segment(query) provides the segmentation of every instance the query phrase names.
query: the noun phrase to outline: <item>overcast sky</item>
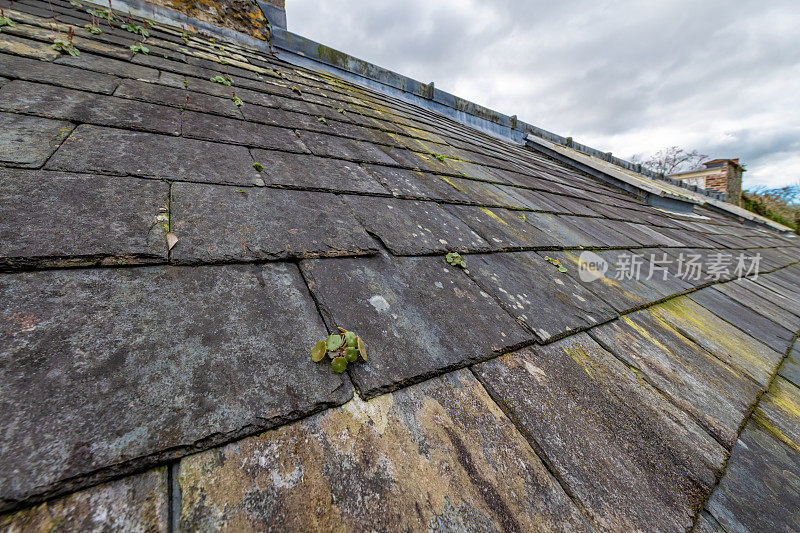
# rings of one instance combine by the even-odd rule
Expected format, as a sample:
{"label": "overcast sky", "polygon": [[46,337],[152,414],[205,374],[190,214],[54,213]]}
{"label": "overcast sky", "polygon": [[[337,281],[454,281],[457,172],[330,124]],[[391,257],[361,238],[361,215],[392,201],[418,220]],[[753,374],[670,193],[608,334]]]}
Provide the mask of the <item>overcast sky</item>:
{"label": "overcast sky", "polygon": [[738,157],[746,164],[745,187],[757,185],[778,186],[800,183],[800,0],[716,0],[628,1],[574,0],[568,2],[509,0],[286,0],[288,27],[293,32],[424,82],[434,81],[437,87],[540,127],[625,158],[674,145],[698,150],[712,157]]}

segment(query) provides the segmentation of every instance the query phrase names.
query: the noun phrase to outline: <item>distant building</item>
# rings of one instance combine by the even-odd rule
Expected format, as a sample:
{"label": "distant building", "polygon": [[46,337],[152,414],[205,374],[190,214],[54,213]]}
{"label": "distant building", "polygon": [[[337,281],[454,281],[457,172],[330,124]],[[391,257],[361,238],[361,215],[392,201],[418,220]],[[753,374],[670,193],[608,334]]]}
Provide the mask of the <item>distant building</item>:
{"label": "distant building", "polygon": [[744,170],[738,159],[716,159],[703,163],[703,169],[669,175],[668,177],[702,188],[715,190],[726,193],[730,203],[738,204],[741,195],[742,185],[742,175]]}

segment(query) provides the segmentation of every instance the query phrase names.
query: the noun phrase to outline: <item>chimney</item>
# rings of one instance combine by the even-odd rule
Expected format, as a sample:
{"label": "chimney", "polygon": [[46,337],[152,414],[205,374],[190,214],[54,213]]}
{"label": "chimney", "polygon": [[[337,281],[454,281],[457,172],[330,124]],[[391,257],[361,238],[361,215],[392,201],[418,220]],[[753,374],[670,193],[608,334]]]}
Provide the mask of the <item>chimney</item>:
{"label": "chimney", "polygon": [[148,2],[171,10],[180,12],[188,16],[217,26],[231,29],[262,40],[269,39],[268,26],[286,28],[285,1],[281,0],[145,0]]}

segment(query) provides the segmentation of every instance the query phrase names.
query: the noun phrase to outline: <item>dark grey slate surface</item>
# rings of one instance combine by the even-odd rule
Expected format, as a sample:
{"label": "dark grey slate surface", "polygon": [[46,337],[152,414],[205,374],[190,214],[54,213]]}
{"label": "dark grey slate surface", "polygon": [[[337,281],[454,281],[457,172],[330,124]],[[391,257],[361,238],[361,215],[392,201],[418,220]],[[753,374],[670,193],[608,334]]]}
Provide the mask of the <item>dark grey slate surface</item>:
{"label": "dark grey slate surface", "polygon": [[57,54],[59,57],[53,63],[67,65],[79,68],[84,71],[97,72],[127,78],[131,78],[142,81],[156,82],[159,78],[159,71],[155,69],[134,64],[130,62],[92,54],[83,51],[80,55],[76,57],[65,55]]}
{"label": "dark grey slate surface", "polygon": [[695,511],[712,488],[725,459],[724,449],[686,415],[583,332],[549,345],[532,347],[475,366],[474,370],[491,395],[511,416],[530,440],[540,456],[587,512],[597,529],[605,531],[632,530],[685,530],[691,527]]}
{"label": "dark grey slate surface", "polygon": [[0,266],[62,266],[92,263],[118,264],[163,261],[167,259],[166,226],[168,221],[169,185],[163,182],[130,178],[113,178],[91,175],[74,175],[58,172],[0,169]]}
{"label": "dark grey slate surface", "polygon": [[787,349],[795,340],[794,333],[712,288],[708,288],[690,294],[689,297],[729,322],[772,348],[779,353],[785,353]]}
{"label": "dark grey slate surface", "polygon": [[616,317],[617,313],[612,308],[573,279],[562,273],[544,259],[548,252],[512,252],[508,253],[468,256],[466,260],[470,275],[485,291],[498,299],[513,316],[517,317],[535,332],[539,339],[546,342],[575,331],[593,326]]}
{"label": "dark grey slate surface", "polygon": [[725,474],[707,504],[708,512],[728,531],[795,531],[800,529],[800,454],[774,438],[756,423],[751,421],[747,425],[731,455]]}
{"label": "dark grey slate surface", "polygon": [[796,386],[800,387],[800,341],[797,341],[792,349],[786,357],[780,370],[780,375],[792,382]]}
{"label": "dark grey slate surface", "polygon": [[74,89],[78,89],[106,94],[112,93],[120,80],[113,76],[97,73],[89,73],[84,70],[28,58],[4,54],[0,54],[0,62],[3,66],[3,74],[11,77],[29,81],[51,83]]}
{"label": "dark grey slate surface", "polygon": [[551,236],[537,229],[526,221],[529,213],[498,208],[491,208],[472,206],[449,205],[445,208],[468,225],[487,241],[493,250],[512,250],[529,249],[558,246],[557,241]]}
{"label": "dark grey slate surface", "polygon": [[180,113],[178,109],[103,95],[88,93],[83,91],[21,81],[14,81],[0,89],[0,110],[25,113],[52,118],[69,120],[74,122],[117,127],[175,135],[180,134]]}
{"label": "dark grey slate surface", "polygon": [[395,196],[400,197],[423,198],[463,202],[467,202],[468,198],[446,183],[435,175],[393,167],[369,164],[362,166],[381,183],[389,191]]}
{"label": "dark grey slate surface", "polygon": [[659,321],[645,309],[591,330],[590,335],[608,351],[641,372],[647,381],[664,393],[673,403],[694,417],[712,436],[729,449],[735,444],[740,426],[763,389],[745,374],[733,369],[681,334],[674,328]]}
{"label": "dark grey slate surface", "polygon": [[70,122],[0,112],[0,163],[7,163],[28,168],[40,168],[67,137],[74,127]]}
{"label": "dark grey slate surface", "polygon": [[491,249],[490,245],[468,226],[451,213],[435,202],[360,196],[344,196],[344,201],[358,219],[370,233],[377,235],[394,254],[403,255],[421,255],[435,253],[478,251],[487,251]]}
{"label": "dark grey slate surface", "polygon": [[249,187],[245,189],[223,186],[183,183],[175,183],[172,190],[171,229],[180,240],[171,251],[172,259],[179,262],[245,261],[267,259],[275,260],[296,257],[312,257],[362,255],[377,252],[377,245],[367,234],[338,196],[326,193]]}
{"label": "dark grey slate surface", "polygon": [[380,150],[374,145],[370,143],[352,140],[336,136],[304,131],[300,131],[299,135],[304,144],[316,155],[369,163],[378,163],[386,165],[396,165],[395,161]]}
{"label": "dark grey slate surface", "polygon": [[714,289],[719,291],[728,297],[755,311],[790,331],[797,331],[800,327],[800,308],[796,309],[794,313],[777,305],[774,298],[770,297],[769,291],[747,279],[741,279],[722,284],[713,285]]}
{"label": "dark grey slate surface", "polygon": [[84,125],[78,127],[46,165],[47,169],[86,172],[107,172],[113,174],[143,175],[169,179],[242,185],[251,184],[258,176],[252,165],[252,160],[248,151],[245,147],[124,130]]}
{"label": "dark grey slate surface", "polygon": [[199,111],[232,117],[241,118],[241,114],[231,97],[223,98],[186,90],[182,85],[176,88],[158,84],[129,79],[123,79],[114,92],[114,96],[151,102],[158,104],[182,108],[188,110]]}
{"label": "dark grey slate surface", "polygon": [[182,135],[186,137],[251,146],[261,148],[301,153],[309,153],[306,148],[293,130],[228,118],[190,111],[186,111],[181,114]]}
{"label": "dark grey slate surface", "polygon": [[[545,254],[560,261],[568,271],[566,275],[578,282],[587,290],[598,297],[619,312],[624,312],[661,299],[666,295],[656,289],[651,285],[643,281],[647,274],[646,262],[641,263],[641,281],[634,276],[628,276],[628,271],[623,261],[634,261],[624,257],[630,257],[638,251],[625,250],[613,251],[550,251]],[[606,271],[602,274],[602,260],[608,265]],[[596,263],[598,268],[593,268]]]}
{"label": "dark grey slate surface", "polygon": [[0,390],[0,507],[53,491],[76,488],[89,476],[123,473],[146,464],[244,436],[324,407],[346,401],[351,395],[350,385],[327,366],[312,364],[308,348],[327,334],[296,266],[279,263],[273,266],[159,267],[89,270],[63,270],[1,275],[0,377],[5,386]]}
{"label": "dark grey slate surface", "polygon": [[557,241],[560,246],[573,248],[576,247],[588,247],[603,246],[606,244],[596,236],[591,235],[573,224],[569,223],[565,218],[558,215],[539,213],[530,213],[525,215],[528,222]]}
{"label": "dark grey slate surface", "polygon": [[339,192],[373,193],[388,194],[388,191],[361,167],[357,163],[309,155],[253,149],[252,153],[255,161],[263,165],[262,178],[269,184],[297,188],[306,188]]}
{"label": "dark grey slate surface", "polygon": [[[340,326],[358,333],[367,345],[369,363],[352,365],[349,370],[362,396],[368,398],[496,354],[504,350],[532,341],[533,337],[458,268],[449,266],[442,257],[406,258],[381,255],[370,258],[311,260],[301,262],[301,267],[330,327]],[[470,327],[465,327],[462,319],[468,319]]]}

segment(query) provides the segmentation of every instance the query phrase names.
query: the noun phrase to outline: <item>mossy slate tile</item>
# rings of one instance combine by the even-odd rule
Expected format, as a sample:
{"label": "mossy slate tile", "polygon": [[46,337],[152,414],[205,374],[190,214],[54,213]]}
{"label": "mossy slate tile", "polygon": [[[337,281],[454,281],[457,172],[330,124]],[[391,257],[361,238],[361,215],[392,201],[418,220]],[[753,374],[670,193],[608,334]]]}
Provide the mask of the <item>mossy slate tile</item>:
{"label": "mossy slate tile", "polygon": [[369,232],[379,237],[394,254],[403,255],[422,255],[436,253],[479,251],[487,251],[492,248],[474,231],[446,209],[434,202],[348,195],[344,197],[344,202]]}
{"label": "mossy slate tile", "polygon": [[4,532],[11,533],[31,531],[80,531],[84,532],[127,531],[168,532],[168,480],[166,466],[143,473],[109,482],[44,503],[25,510],[0,516],[0,527]]}
{"label": "mossy slate tile", "polygon": [[605,349],[641,372],[645,379],[665,394],[676,405],[690,414],[713,436],[729,450],[736,442],[739,428],[762,389],[758,384],[745,374],[733,369],[681,334],[674,328],[657,320],[649,311],[645,309],[591,330],[590,335]]}
{"label": "mossy slate tile", "polygon": [[797,386],[800,387],[800,340],[795,343],[793,348],[785,359],[780,370],[780,375],[790,381]]}
{"label": "mossy slate tile", "polygon": [[551,344],[527,348],[475,366],[474,371],[494,399],[510,414],[563,485],[584,508],[597,529],[603,531],[638,530],[688,530],[692,525],[694,514],[714,485],[716,477],[721,471],[725,457],[724,449],[686,414],[672,404],[625,365],[603,349],[584,332]]}
{"label": "mossy slate tile", "polygon": [[90,72],[98,72],[125,78],[135,79],[140,81],[155,82],[159,80],[159,71],[153,68],[137,65],[126,60],[125,61],[91,54],[84,51],[76,57],[67,55],[62,55],[56,52],[56,56],[61,56],[56,59],[54,63],[72,66],[78,68],[83,71],[88,71],[86,75],[91,76]]}
{"label": "mossy slate tile", "polygon": [[50,61],[56,58],[61,54],[57,51],[52,49],[51,44],[23,38],[17,37],[4,32],[0,41],[0,52],[18,55],[39,60]]}
{"label": "mossy slate tile", "polygon": [[181,491],[180,527],[184,530],[217,530],[374,531],[590,531],[584,517],[545,468],[522,436],[467,370],[461,370],[366,402],[356,397],[345,405],[294,424],[211,451],[181,460],[178,480]]}
{"label": "mossy slate tile", "polygon": [[705,507],[726,531],[747,532],[785,532],[800,530],[800,454],[773,437],[755,422],[751,420],[745,428],[731,454],[726,471]]}
{"label": "mossy slate tile", "polygon": [[800,454],[800,388],[788,380],[780,376],[776,376],[767,392],[760,400],[754,412],[754,416],[761,426]]}
{"label": "mossy slate tile", "polygon": [[739,302],[710,287],[687,295],[693,300],[708,309],[713,311],[715,315],[719,316],[780,353],[785,353],[795,339],[794,332],[790,331],[746,306],[748,301]]}
{"label": "mossy slate tile", "polygon": [[0,392],[0,509],[35,496],[79,488],[83,483],[138,470],[151,464],[248,435],[350,399],[352,388],[346,377],[334,375],[329,366],[315,365],[310,358],[310,346],[328,334],[296,266],[288,263],[263,266],[150,267],[117,269],[53,270],[0,276],[0,347],[0,377],[4,385]]}
{"label": "mossy slate tile", "polygon": [[10,55],[0,54],[0,61],[3,65],[3,74],[10,77],[35,82],[41,82],[55,84],[70,88],[106,94],[112,94],[120,80],[113,76],[92,72],[48,62]]}
{"label": "mossy slate tile", "polygon": [[27,168],[37,168],[42,166],[67,137],[74,127],[71,123],[64,121],[0,112],[0,163],[10,164]]}
{"label": "mossy slate tile", "polygon": [[507,209],[457,205],[450,205],[445,208],[468,225],[487,241],[493,250],[515,250],[554,247],[558,246],[558,241],[526,222],[528,213],[520,211],[512,211]]}
{"label": "mossy slate tile", "polygon": [[252,160],[246,147],[140,132],[86,125],[80,125],[47,163],[46,168],[56,170],[147,176],[177,180],[243,185],[251,185],[258,175],[252,166]]}
{"label": "mossy slate tile", "polygon": [[388,194],[387,190],[372,176],[356,163],[328,158],[324,158],[311,155],[254,149],[252,151],[254,160],[263,166],[262,177],[267,184],[286,187],[345,192]]}
{"label": "mossy slate tile", "polygon": [[[441,257],[409,258],[381,255],[369,258],[302,260],[301,267],[330,327],[340,326],[358,333],[367,345],[369,361],[353,365],[348,369],[362,396],[366,398],[423,380],[433,375],[483,359],[532,341],[533,337],[458,268],[449,266]],[[469,327],[464,327],[463,319],[469,321]]]}
{"label": "mossy slate tile", "polygon": [[776,351],[727,322],[693,300],[686,297],[678,297],[649,308],[649,310],[657,320],[667,323],[732,367],[740,370],[747,374],[763,387],[767,386],[773,374],[783,358],[783,354]]}
{"label": "mossy slate tile", "polygon": [[377,245],[356,220],[350,211],[336,195],[326,193],[249,187],[245,189],[187,183],[175,183],[172,188],[172,201],[170,215],[171,229],[180,239],[171,252],[172,261],[184,262],[246,261],[250,260],[363,255],[377,252]]}
{"label": "mossy slate tile", "polygon": [[336,136],[304,131],[298,132],[302,141],[315,155],[368,163],[376,163],[396,166],[396,162],[371,143],[361,141],[357,141]]}
{"label": "mossy slate tile", "polygon": [[163,182],[126,178],[114,178],[90,175],[74,175],[56,172],[0,169],[0,266],[70,266],[95,263],[114,264],[165,261],[167,257],[166,236],[167,209],[169,202],[169,185]]}
{"label": "mossy slate tile", "polygon": [[488,293],[499,300],[507,310],[534,331],[539,340],[547,342],[564,335],[602,323],[617,316],[616,311],[573,279],[562,273],[544,259],[547,253],[523,252],[511,252],[468,256],[466,260],[470,276]]}
{"label": "mossy slate tile", "polygon": [[169,107],[59,87],[17,80],[6,85],[0,90],[0,110],[30,114],[82,123],[133,129],[173,135],[180,135],[180,113],[178,109]]}

